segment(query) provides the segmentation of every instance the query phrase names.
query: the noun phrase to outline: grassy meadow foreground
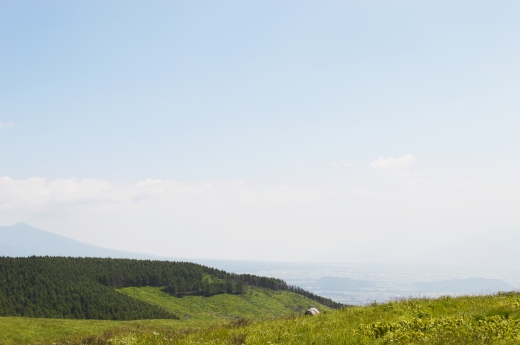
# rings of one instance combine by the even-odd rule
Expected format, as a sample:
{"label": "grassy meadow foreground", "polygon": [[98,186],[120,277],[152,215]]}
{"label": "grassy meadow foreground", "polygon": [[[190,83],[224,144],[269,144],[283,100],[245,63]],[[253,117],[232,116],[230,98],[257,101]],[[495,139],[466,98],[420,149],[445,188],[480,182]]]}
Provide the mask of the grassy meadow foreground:
{"label": "grassy meadow foreground", "polygon": [[[520,344],[520,294],[515,292],[486,296],[443,297],[436,299],[412,299],[362,307],[348,307],[337,310],[327,310],[316,317],[293,316],[267,320],[252,320],[240,319],[224,324],[219,323],[205,326],[193,320],[142,320],[134,322],[122,321],[100,321],[89,324],[91,331],[111,329],[111,332],[83,338],[63,337],[61,341],[55,343],[100,345],[111,344],[129,345],[168,344],[346,344]],[[0,336],[5,336],[7,327],[13,326],[16,320],[18,326],[27,328],[43,320],[39,319],[4,318],[0,321],[3,325]],[[78,328],[92,321],[80,320],[58,320],[64,324],[54,324],[55,320],[44,320],[51,327],[64,327],[68,321],[70,327]],[[39,339],[34,338],[31,344],[46,343],[47,339],[43,338]]]}
{"label": "grassy meadow foreground", "polygon": [[164,332],[173,330],[200,329],[220,325],[246,318],[252,320],[262,320],[285,317],[302,314],[310,306],[314,306],[322,310],[329,310],[329,308],[298,294],[286,291],[276,291],[264,288],[247,287],[243,294],[218,294],[210,296],[193,295],[185,296],[173,296],[165,292],[159,287],[145,286],[147,287],[128,287],[115,290],[127,296],[158,307],[169,313],[180,316],[180,320],[176,319],[148,319],[127,321],[43,318],[9,317],[0,317],[0,344],[49,344],[67,341],[80,344],[88,343],[88,339],[94,339],[105,333],[151,332],[160,330]]}

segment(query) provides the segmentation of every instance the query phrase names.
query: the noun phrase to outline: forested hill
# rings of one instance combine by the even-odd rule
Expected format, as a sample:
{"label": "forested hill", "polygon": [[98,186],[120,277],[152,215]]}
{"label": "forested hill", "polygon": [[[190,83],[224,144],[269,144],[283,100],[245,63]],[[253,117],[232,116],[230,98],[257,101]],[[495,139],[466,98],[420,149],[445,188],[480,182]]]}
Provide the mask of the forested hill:
{"label": "forested hill", "polygon": [[115,288],[147,286],[164,287],[164,291],[177,295],[195,294],[200,295],[210,295],[222,293],[241,294],[248,285],[270,289],[291,291],[305,296],[329,307],[336,308],[342,305],[329,299],[318,296],[297,287],[291,286],[279,279],[243,274],[239,275],[192,263],[180,262],[101,258],[33,257],[24,258],[0,257],[0,316],[9,316],[102,319],[123,320],[153,318],[178,318],[170,313],[157,306],[140,301],[115,291]]}

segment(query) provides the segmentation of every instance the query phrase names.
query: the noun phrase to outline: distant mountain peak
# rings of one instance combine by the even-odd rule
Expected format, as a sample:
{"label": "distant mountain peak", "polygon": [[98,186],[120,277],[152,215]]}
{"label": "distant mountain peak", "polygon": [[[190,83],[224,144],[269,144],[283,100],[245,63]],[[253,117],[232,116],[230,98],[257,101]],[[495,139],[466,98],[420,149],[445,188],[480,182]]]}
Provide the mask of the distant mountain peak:
{"label": "distant mountain peak", "polygon": [[36,228],[24,222],[20,222],[9,226],[0,226],[0,256],[22,257],[35,255],[38,256],[63,256],[86,257],[136,258],[137,259],[153,259],[155,256],[148,254],[116,250],[83,243],[79,241],[48,231]]}

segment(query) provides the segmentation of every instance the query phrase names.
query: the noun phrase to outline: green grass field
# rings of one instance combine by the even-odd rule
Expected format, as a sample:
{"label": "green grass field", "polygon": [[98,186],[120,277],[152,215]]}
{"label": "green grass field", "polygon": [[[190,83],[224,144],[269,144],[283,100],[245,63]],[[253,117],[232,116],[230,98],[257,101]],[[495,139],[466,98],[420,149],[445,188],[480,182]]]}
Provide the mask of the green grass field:
{"label": "green grass field", "polygon": [[186,320],[215,321],[225,320],[230,321],[241,318],[256,319],[264,319],[274,317],[283,317],[302,313],[311,306],[324,310],[328,308],[303,296],[285,291],[276,291],[258,288],[247,288],[246,292],[240,295],[220,294],[209,297],[195,296],[174,297],[161,291],[161,288],[151,287],[129,287],[117,290],[120,292],[149,303],[158,305]]}
{"label": "green grass field", "polygon": [[88,337],[99,336],[104,340],[119,334],[160,332],[164,333],[179,330],[207,328],[216,325],[225,323],[242,318],[255,319],[267,319],[303,313],[310,306],[314,306],[324,310],[327,308],[305,297],[294,293],[283,291],[275,291],[259,288],[250,288],[242,295],[219,294],[209,297],[195,296],[175,297],[161,291],[161,288],[151,287],[134,288],[133,287],[116,290],[132,297],[158,305],[181,316],[181,320],[149,320],[127,321],[54,319],[10,317],[0,317],[0,344],[46,344],[59,343],[65,340],[74,343],[82,344],[86,342]]}
{"label": "green grass field", "polygon": [[57,343],[67,340],[70,342],[78,342],[87,337],[95,335],[101,335],[106,332],[121,333],[130,330],[134,331],[147,329],[160,330],[167,330],[193,328],[207,326],[207,323],[195,322],[190,322],[175,320],[149,320],[127,321],[89,320],[61,319],[27,318],[21,317],[0,317],[0,344],[48,344]]}
{"label": "green grass field", "polygon": [[[9,340],[3,343],[12,344],[17,341],[21,344],[52,343],[51,339],[61,344],[118,345],[145,345],[248,344],[252,345],[271,344],[435,344],[520,344],[520,293],[508,293],[486,296],[443,297],[436,299],[412,299],[362,307],[350,307],[338,310],[326,310],[317,316],[285,316],[282,312],[279,318],[263,320],[259,319],[254,320],[236,319],[235,313],[248,311],[247,303],[260,303],[262,291],[252,291],[249,296],[229,296],[237,299],[226,300],[219,296],[210,297],[209,301],[197,300],[195,296],[180,298],[181,302],[174,302],[176,297],[164,296],[158,288],[142,288],[137,290],[125,288],[123,292],[154,303],[160,303],[168,309],[180,313],[200,307],[203,312],[190,314],[190,320],[150,320],[130,322],[28,319],[18,318],[0,318],[0,337]],[[267,305],[283,304],[290,301],[287,296],[278,296],[274,293]],[[97,335],[79,339],[80,334]],[[18,334],[24,334],[25,338],[21,338]],[[226,323],[216,322],[225,319]],[[103,334],[107,329],[112,332]]]}
{"label": "green grass field", "polygon": [[227,324],[201,328],[187,332],[179,329],[167,329],[163,327],[134,329],[92,339],[83,342],[93,345],[159,345],[176,344],[180,345],[211,344],[249,344],[253,345],[268,344],[429,344],[520,344],[520,293],[509,293],[489,296],[460,297],[456,298],[444,297],[436,299],[407,300],[363,307],[350,307],[333,311],[326,311],[315,317],[297,316],[268,320],[247,322],[242,320]]}

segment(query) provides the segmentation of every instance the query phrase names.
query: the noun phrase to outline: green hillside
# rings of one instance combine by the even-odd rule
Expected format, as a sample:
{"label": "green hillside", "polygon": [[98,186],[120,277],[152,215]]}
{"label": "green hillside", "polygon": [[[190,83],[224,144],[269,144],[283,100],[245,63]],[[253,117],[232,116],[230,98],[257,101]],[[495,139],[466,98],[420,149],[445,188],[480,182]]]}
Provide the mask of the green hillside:
{"label": "green hillside", "polygon": [[[117,344],[122,345],[149,345],[242,344],[249,345],[272,344],[341,344],[345,345],[408,344],[434,345],[455,344],[497,344],[520,344],[520,293],[513,292],[487,296],[444,297],[436,299],[412,299],[360,307],[351,307],[323,312],[317,316],[294,316],[267,320],[247,321],[243,319],[219,325],[205,326],[194,318],[186,320],[99,321],[91,320],[65,320],[10,318],[0,318],[0,344],[14,344],[15,339],[21,344],[41,344],[54,343],[62,345],[88,344],[93,345]],[[127,289],[126,293],[144,296],[148,299],[163,299],[168,297],[156,293],[155,289]],[[80,339],[79,334],[98,334]],[[182,302],[185,309],[190,307],[190,302]],[[23,334],[33,334],[22,339]],[[29,330],[37,330],[42,333],[33,332]]]}
{"label": "green hillside", "polygon": [[243,294],[220,294],[208,297],[200,296],[190,296],[176,297],[163,292],[161,288],[155,287],[128,287],[117,290],[122,293],[139,300],[160,306],[183,319],[189,319],[209,321],[214,320],[235,320],[240,318],[255,319],[262,319],[300,314],[310,307],[316,307],[322,310],[330,309],[306,297],[287,291],[275,291],[263,288],[248,287]]}
{"label": "green hillside", "polygon": [[[363,307],[350,307],[323,313],[314,317],[304,316],[257,322],[237,327],[223,326],[190,333],[172,332],[163,332],[156,335],[148,332],[132,332],[112,337],[114,341],[123,337],[129,337],[135,345],[198,344],[244,344],[249,345],[272,344],[434,344],[520,344],[520,293],[503,293],[491,296],[480,296],[452,298],[448,297],[433,299],[407,300]],[[176,339],[172,343],[169,339]]]}
{"label": "green hillside", "polygon": [[179,297],[208,297],[218,295],[242,295],[251,287],[257,287],[273,291],[286,291],[295,293],[331,307],[341,306],[340,304],[290,285],[279,279],[243,274],[239,275],[192,263],[179,262],[120,259],[45,257],[16,258],[0,257],[0,316],[120,320],[153,319],[179,319],[172,308],[166,309],[159,303],[154,304],[145,298],[135,298],[129,293],[118,293],[116,289],[135,287],[156,287],[156,292],[163,291],[164,296],[169,295]]}
{"label": "green hillside", "polygon": [[73,343],[84,344],[90,339],[111,337],[105,333],[118,334],[130,331],[149,332],[159,331],[164,332],[181,329],[199,329],[232,321],[239,322],[244,318],[251,319],[269,319],[301,314],[311,305],[325,311],[328,308],[305,297],[288,291],[275,291],[264,288],[248,287],[244,294],[219,294],[211,296],[173,296],[164,292],[158,287],[127,287],[116,290],[128,297],[158,306],[176,315],[182,315],[181,320],[158,319],[129,321],[94,320],[35,318],[9,317],[0,317],[0,344],[18,344],[55,343],[65,339]]}

